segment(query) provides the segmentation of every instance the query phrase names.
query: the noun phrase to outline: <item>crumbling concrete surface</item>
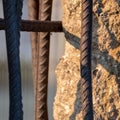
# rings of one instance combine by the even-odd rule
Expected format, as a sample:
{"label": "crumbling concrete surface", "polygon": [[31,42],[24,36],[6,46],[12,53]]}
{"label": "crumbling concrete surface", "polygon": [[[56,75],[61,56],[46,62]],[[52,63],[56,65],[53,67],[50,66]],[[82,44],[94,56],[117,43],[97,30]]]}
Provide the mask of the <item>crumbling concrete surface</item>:
{"label": "crumbling concrete surface", "polygon": [[[93,26],[92,49],[92,77],[93,95],[94,115],[101,120],[120,120],[120,0],[93,0]],[[54,108],[54,116],[53,114],[55,120],[82,120],[81,111],[80,78],[80,57],[79,44],[81,36],[80,37],[81,25],[81,0],[62,0],[63,8],[63,23],[65,36],[67,41],[64,55],[61,59],[58,65],[56,70],[57,78],[57,90],[53,110]]]}

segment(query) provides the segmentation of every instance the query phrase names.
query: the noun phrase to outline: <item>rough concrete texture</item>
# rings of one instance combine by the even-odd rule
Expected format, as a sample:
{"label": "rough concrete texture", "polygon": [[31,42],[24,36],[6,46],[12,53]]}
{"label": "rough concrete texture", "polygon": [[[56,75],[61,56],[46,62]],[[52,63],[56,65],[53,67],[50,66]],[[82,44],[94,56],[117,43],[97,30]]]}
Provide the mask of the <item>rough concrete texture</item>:
{"label": "rough concrete texture", "polygon": [[[120,0],[93,0],[93,28],[92,51],[92,72],[93,98],[94,110],[95,116],[101,120],[120,120]],[[63,24],[65,32],[65,36],[67,40],[66,44],[65,53],[57,67],[56,71],[57,77],[57,90],[54,105],[54,115],[53,115],[55,120],[82,120],[81,113],[81,109],[80,86],[80,59],[79,42],[81,27],[81,22],[80,18],[81,14],[81,0],[62,0],[64,13],[63,16]]]}

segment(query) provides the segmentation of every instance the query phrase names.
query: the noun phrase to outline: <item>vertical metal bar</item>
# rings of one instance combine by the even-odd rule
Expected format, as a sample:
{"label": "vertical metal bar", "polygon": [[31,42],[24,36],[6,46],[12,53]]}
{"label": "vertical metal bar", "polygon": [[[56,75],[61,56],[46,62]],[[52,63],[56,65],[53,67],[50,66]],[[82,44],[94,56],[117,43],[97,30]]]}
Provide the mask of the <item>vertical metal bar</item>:
{"label": "vertical metal bar", "polygon": [[9,116],[9,120],[23,120],[22,102],[21,78],[20,63],[20,53],[19,49],[20,45],[20,34],[21,20],[22,10],[23,2],[22,0],[16,1],[18,0],[3,0],[4,15],[5,19],[6,31],[6,36],[7,52],[8,60],[9,78],[9,93],[10,101]]}
{"label": "vertical metal bar", "polygon": [[[47,97],[48,81],[48,77],[49,61],[49,54],[50,38],[50,33],[48,32],[40,32],[38,38],[39,36],[38,51],[39,58],[38,65],[38,77],[37,81],[36,85],[37,83],[36,100],[36,113],[35,117],[36,116],[35,120],[48,120],[48,116],[47,103]],[[39,0],[39,20],[45,21],[49,21],[51,20],[52,4],[52,0]]]}
{"label": "vertical metal bar", "polygon": [[[31,32],[30,35],[31,39],[30,37],[31,41],[32,53],[32,72],[33,76],[34,88],[34,92],[36,95],[36,88],[37,74],[37,51],[38,37],[38,33],[36,32]],[[39,0],[28,0],[29,15],[30,20],[38,20],[39,12]]]}
{"label": "vertical metal bar", "polygon": [[[37,84],[38,71],[37,73],[38,69],[38,58],[39,60],[38,53],[38,32],[32,32],[30,33],[31,41],[32,55],[32,72],[33,76],[34,90],[34,95],[36,99],[37,92],[35,91],[37,91],[36,88],[37,90],[36,84],[37,86],[36,82]],[[29,15],[30,20],[38,20],[39,16],[39,0],[28,0]],[[37,105],[36,107],[36,102],[35,104],[35,108],[33,109],[36,109]],[[36,111],[35,110],[35,115],[36,115]],[[36,119],[36,116],[35,117],[34,115],[35,119]]]}
{"label": "vertical metal bar", "polygon": [[80,47],[81,51],[81,86],[82,88],[81,87],[82,94],[81,92],[82,98],[82,109],[83,119],[86,120],[93,120],[93,112],[92,95],[92,86],[91,69],[91,48],[92,32],[92,0],[82,0],[82,26],[81,31],[82,29],[81,34],[81,43]]}

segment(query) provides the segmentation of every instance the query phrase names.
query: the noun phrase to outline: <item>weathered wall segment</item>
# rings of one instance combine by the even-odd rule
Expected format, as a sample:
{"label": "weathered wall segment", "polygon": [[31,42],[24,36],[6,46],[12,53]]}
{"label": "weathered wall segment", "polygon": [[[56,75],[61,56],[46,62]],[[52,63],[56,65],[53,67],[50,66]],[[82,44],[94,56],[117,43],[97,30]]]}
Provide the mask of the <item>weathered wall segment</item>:
{"label": "weathered wall segment", "polygon": [[[93,0],[93,28],[92,51],[92,67],[93,89],[93,98],[95,115],[103,120],[120,120],[120,0]],[[80,72],[79,74],[80,68],[80,58],[79,43],[81,27],[81,22],[80,18],[81,14],[81,0],[62,0],[63,6],[63,24],[65,32],[65,36],[67,40],[66,44],[65,53],[57,67],[56,71],[57,77],[57,91],[54,104],[54,120],[82,120],[81,116],[80,91]]]}

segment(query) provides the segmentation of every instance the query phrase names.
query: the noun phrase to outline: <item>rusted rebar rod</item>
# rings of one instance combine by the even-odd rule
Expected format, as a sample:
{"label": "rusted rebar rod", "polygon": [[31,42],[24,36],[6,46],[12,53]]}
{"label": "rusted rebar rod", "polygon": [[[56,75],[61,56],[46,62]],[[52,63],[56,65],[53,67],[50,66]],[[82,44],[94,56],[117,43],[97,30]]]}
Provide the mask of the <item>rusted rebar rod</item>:
{"label": "rusted rebar rod", "polygon": [[82,0],[82,19],[81,38],[80,48],[81,52],[81,87],[82,103],[82,108],[83,120],[94,120],[93,114],[93,110],[92,95],[92,86],[91,69],[91,50],[92,34],[92,0]]}
{"label": "rusted rebar rod", "polygon": [[[36,93],[37,91],[36,96],[36,103],[35,120],[48,120],[47,99],[48,82],[48,78],[49,62],[49,54],[50,38],[50,32],[48,31],[46,32],[42,32],[38,34],[39,43],[38,44],[38,52],[39,57],[38,60],[39,58],[38,64],[39,62],[38,71],[38,77],[36,85],[37,84],[36,88],[37,86]],[[52,4],[52,0],[39,0],[39,20],[45,21],[49,21],[51,20]]]}
{"label": "rusted rebar rod", "polygon": [[[36,85],[37,79],[38,73],[37,75],[38,71],[37,73],[38,67],[38,58],[39,60],[38,55],[38,32],[31,32],[30,35],[31,42],[32,56],[32,72],[33,76],[34,90],[34,95],[36,99]],[[29,19],[32,20],[38,20],[39,12],[39,0],[28,0],[29,15]],[[36,109],[36,104],[35,102],[34,109]]]}
{"label": "rusted rebar rod", "polygon": [[[46,21],[32,20],[22,20],[21,29],[21,31],[32,32],[63,32],[62,23],[61,21]],[[0,30],[5,30],[5,23],[4,19],[1,19],[0,17]]]}
{"label": "rusted rebar rod", "polygon": [[[37,51],[38,37],[38,32],[31,32],[30,35],[31,42],[32,56],[32,71],[33,77],[34,89],[34,93],[36,97],[36,88],[37,74],[37,59],[38,59],[37,55],[38,57],[37,53],[38,49]],[[28,4],[29,12],[28,10],[29,14],[29,19],[32,20],[38,20],[38,17],[39,13],[38,15],[39,11],[39,0],[28,0]]]}

